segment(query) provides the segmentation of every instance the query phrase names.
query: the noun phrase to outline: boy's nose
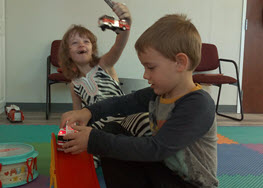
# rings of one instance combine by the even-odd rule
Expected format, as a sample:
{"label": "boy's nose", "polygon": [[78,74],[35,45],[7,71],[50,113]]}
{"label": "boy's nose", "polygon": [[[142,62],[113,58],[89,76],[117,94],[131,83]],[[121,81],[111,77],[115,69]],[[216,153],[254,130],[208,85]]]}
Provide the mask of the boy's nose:
{"label": "boy's nose", "polygon": [[144,71],[143,78],[147,80],[149,79],[149,76],[146,71]]}

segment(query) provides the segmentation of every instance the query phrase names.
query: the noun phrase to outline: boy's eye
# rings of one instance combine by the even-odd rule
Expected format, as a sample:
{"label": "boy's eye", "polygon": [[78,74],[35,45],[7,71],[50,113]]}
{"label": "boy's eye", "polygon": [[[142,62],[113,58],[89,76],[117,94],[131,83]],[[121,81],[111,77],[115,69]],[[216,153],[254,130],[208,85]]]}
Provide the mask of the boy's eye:
{"label": "boy's eye", "polygon": [[151,70],[152,70],[156,67],[152,66],[148,66],[147,68]]}
{"label": "boy's eye", "polygon": [[77,43],[78,42],[74,41],[71,43],[72,45],[77,44]]}
{"label": "boy's eye", "polygon": [[86,40],[83,42],[87,43],[90,43],[90,40]]}

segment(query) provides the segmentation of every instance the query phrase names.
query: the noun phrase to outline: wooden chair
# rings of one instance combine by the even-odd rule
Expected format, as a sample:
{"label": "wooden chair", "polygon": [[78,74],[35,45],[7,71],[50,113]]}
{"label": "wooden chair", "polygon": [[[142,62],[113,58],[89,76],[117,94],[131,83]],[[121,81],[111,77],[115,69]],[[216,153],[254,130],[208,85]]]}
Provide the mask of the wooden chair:
{"label": "wooden chair", "polygon": [[[216,45],[203,43],[202,46],[202,52],[201,61],[199,65],[195,70],[196,75],[195,73],[193,76],[193,81],[196,83],[205,84],[209,84],[220,87],[219,88],[219,90],[216,105],[216,113],[220,116],[221,116],[235,120],[240,121],[244,120],[243,119],[243,112],[242,101],[241,90],[239,82],[239,77],[237,65],[235,61],[228,59],[219,59],[217,48]],[[228,84],[236,86],[237,88],[239,98],[240,108],[240,114],[241,114],[240,118],[238,118],[224,114],[220,113],[218,110],[222,85],[224,84]],[[236,78],[222,74],[221,64],[222,62],[231,63],[234,65],[235,70],[236,74]],[[219,73],[218,74],[210,73],[201,74],[197,72],[205,71],[209,71],[216,70],[218,69]]]}

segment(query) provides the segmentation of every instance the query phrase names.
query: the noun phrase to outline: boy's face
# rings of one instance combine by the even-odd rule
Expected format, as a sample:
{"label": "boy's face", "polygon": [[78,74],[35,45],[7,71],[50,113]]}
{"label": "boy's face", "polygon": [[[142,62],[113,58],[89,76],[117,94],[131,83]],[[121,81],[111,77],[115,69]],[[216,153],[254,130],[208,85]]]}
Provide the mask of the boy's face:
{"label": "boy's face", "polygon": [[144,79],[148,80],[148,82],[154,90],[154,91],[157,95],[161,95],[166,98],[173,98],[174,91],[176,87],[179,82],[179,75],[177,69],[177,62],[171,60],[165,57],[160,53],[152,48],[147,48],[144,53],[140,53],[138,56],[141,62],[145,69],[144,76],[143,74]]}
{"label": "boy's face", "polygon": [[85,64],[92,60],[92,44],[89,38],[85,37],[80,37],[78,33],[73,35],[69,38],[68,44],[69,42],[69,50],[70,56],[75,63],[80,64]]}

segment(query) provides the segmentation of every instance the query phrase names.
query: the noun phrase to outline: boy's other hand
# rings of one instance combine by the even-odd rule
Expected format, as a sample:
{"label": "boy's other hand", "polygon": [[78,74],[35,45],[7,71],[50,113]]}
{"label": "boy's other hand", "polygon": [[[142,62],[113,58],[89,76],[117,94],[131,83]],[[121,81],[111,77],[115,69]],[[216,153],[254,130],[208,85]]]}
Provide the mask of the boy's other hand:
{"label": "boy's other hand", "polygon": [[74,133],[68,134],[63,137],[63,139],[71,141],[67,142],[63,145],[64,151],[65,153],[78,154],[82,152],[87,151],[87,149],[89,138],[90,133],[92,129],[91,127],[81,126],[82,127],[73,125],[72,128],[78,132]]}
{"label": "boy's other hand", "polygon": [[84,108],[80,110],[75,110],[67,112],[63,114],[62,115],[60,124],[60,128],[66,127],[65,126],[66,124],[70,126],[76,125],[85,126],[87,125],[92,116],[91,112],[86,108]]}
{"label": "boy's other hand", "polygon": [[124,18],[131,27],[132,21],[131,15],[129,11],[129,10],[125,4],[117,2],[113,2],[114,6],[113,5],[113,10],[117,16],[118,16],[121,21],[122,18],[123,20]]}

